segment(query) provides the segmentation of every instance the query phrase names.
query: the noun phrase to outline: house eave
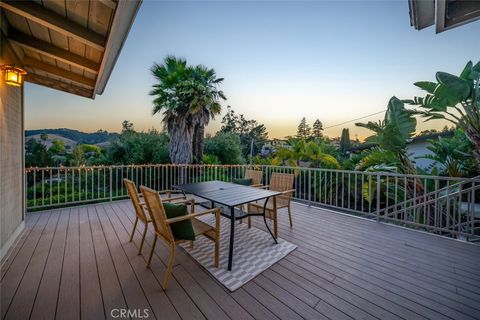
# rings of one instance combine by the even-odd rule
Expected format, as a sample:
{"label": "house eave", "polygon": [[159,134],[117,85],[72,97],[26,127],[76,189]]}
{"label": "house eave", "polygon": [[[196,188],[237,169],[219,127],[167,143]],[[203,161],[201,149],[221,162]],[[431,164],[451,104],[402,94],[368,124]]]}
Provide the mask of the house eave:
{"label": "house eave", "polygon": [[112,25],[111,32],[108,38],[105,51],[106,58],[104,58],[100,67],[100,73],[93,93],[101,95],[104,91],[111,74],[126,40],[142,2],[142,0],[139,1],[122,1],[118,4]]}

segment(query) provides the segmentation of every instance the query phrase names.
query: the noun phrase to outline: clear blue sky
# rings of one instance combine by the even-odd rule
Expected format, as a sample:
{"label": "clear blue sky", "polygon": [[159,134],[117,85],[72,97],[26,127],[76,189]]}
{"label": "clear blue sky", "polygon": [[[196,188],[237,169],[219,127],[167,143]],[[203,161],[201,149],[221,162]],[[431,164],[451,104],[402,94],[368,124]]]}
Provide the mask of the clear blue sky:
{"label": "clear blue sky", "polygon": [[[437,35],[432,27],[418,32],[410,27],[407,0],[387,1],[234,2],[230,1],[208,2],[171,2],[146,0],[143,4],[103,95],[93,100],[79,97],[31,84],[26,85],[26,129],[67,127],[87,131],[106,130],[119,132],[123,119],[134,123],[136,129],[161,128],[161,116],[151,116],[152,100],[148,93],[154,80],[149,70],[154,61],[159,62],[168,54],[185,57],[191,64],[204,64],[216,70],[218,75],[225,78],[223,89],[229,100],[223,105],[231,105],[236,111],[265,124],[272,138],[294,134],[297,124],[304,115],[311,124],[317,117],[328,126],[383,110],[392,94],[405,99],[419,93],[411,83],[420,80],[433,80],[435,72],[440,70],[458,74],[468,60],[478,61],[480,57],[480,21],[475,22]],[[351,135],[366,136],[366,132],[350,123]],[[325,131],[330,136],[339,136],[342,125]],[[439,122],[419,125],[419,129],[444,126]],[[206,131],[213,132],[219,128],[220,116]],[[381,115],[364,120],[379,120]]]}

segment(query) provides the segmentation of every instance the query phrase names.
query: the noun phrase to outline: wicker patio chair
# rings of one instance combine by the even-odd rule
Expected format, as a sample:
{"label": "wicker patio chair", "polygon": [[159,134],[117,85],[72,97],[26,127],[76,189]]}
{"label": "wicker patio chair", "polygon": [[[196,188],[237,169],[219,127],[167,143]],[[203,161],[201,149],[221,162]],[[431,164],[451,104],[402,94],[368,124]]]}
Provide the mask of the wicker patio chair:
{"label": "wicker patio chair", "polygon": [[[194,211],[194,206],[192,206],[191,213],[187,215],[177,217],[168,219],[160,196],[156,191],[143,186],[139,187],[151,216],[154,227],[155,235],[146,267],[150,267],[156,243],[158,238],[162,239],[170,248],[170,253],[166,270],[163,281],[163,288],[167,290],[168,280],[172,270],[175,258],[176,245],[189,240],[181,240],[174,238],[171,227],[172,224],[180,221],[191,220],[195,236],[202,235],[213,241],[215,245],[214,250],[214,265],[217,269],[219,264],[220,216],[221,208],[216,208],[196,213]],[[210,213],[215,214],[215,226],[211,226],[195,218]]]}
{"label": "wicker patio chair", "polygon": [[[277,218],[279,209],[286,208],[288,211],[290,227],[292,227],[291,206],[291,198],[295,189],[292,189],[294,182],[295,176],[294,174],[272,173],[269,185],[262,187],[264,188],[283,193],[280,195],[275,197],[267,202],[266,210],[265,214],[267,218],[273,220],[274,226],[274,235],[276,239],[278,236],[278,223]],[[259,202],[251,203],[248,204],[248,212],[252,212],[259,213],[263,212],[264,204],[264,200]],[[251,218],[249,215],[248,220],[248,227],[251,228]]]}
{"label": "wicker patio chair", "polygon": [[[263,178],[263,171],[259,170],[246,169],[244,177],[246,179],[252,179],[252,184],[249,186],[254,187],[261,187],[264,185],[262,184]],[[238,208],[241,210],[248,210],[248,207],[245,205],[243,205]],[[240,219],[239,224],[243,223],[243,219]]]}
{"label": "wicker patio chair", "polygon": [[259,187],[263,186],[262,184],[263,176],[263,172],[259,170],[246,169],[244,177],[246,179],[252,179],[252,183],[251,186],[254,187]]}
{"label": "wicker patio chair", "polygon": [[[141,254],[143,247],[149,223],[151,222],[151,218],[149,216],[144,203],[141,198],[142,196],[138,194],[136,186],[134,182],[128,179],[124,179],[123,181],[133,205],[136,215],[135,221],[131,233],[130,237],[129,242],[132,242],[137,226],[139,219],[144,225],[144,230],[142,236],[141,243],[137,254]],[[160,194],[164,194],[168,197],[161,200],[163,201],[170,202],[175,201],[176,203],[181,202],[187,203],[191,203],[191,206],[194,206],[194,201],[187,199],[185,195],[180,196],[176,197],[171,197],[174,191],[170,190],[164,190],[160,191],[155,191]]]}

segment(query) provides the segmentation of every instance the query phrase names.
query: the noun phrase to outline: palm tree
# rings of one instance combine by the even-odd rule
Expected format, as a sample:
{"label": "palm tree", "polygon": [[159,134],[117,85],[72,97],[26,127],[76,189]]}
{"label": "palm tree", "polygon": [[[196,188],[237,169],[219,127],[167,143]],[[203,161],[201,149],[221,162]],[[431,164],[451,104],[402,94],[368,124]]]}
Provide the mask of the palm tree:
{"label": "palm tree", "polygon": [[201,163],[203,158],[205,130],[206,125],[209,123],[210,119],[214,119],[215,116],[221,113],[220,99],[226,100],[226,98],[221,90],[218,90],[218,85],[225,79],[221,78],[216,78],[216,74],[213,69],[209,69],[202,65],[198,65],[193,70],[195,80],[199,85],[197,88],[199,89],[196,94],[199,101],[200,109],[195,114],[195,124],[193,138],[193,157],[195,162]]}
{"label": "palm tree", "polygon": [[[194,147],[199,145],[203,152],[203,131],[211,116],[220,112],[219,98],[225,99],[223,93],[217,89],[217,85],[224,79],[216,79],[214,70],[202,66],[188,67],[185,59],[167,56],[162,64],[154,64],[150,70],[159,83],[154,84],[150,94],[155,96],[153,114],[163,112],[163,123],[170,136],[170,156],[172,163],[193,163]],[[196,133],[202,137],[200,144],[193,142]]]}
{"label": "palm tree", "polygon": [[172,56],[167,56],[162,64],[154,64],[151,70],[153,76],[157,79],[158,83],[153,85],[150,95],[156,96],[153,102],[153,115],[163,112],[163,123],[171,138],[170,147],[170,158],[173,163],[191,163],[192,159],[193,118],[191,113],[190,98],[188,92],[190,86],[188,82],[189,72],[185,59],[176,58]]}
{"label": "palm tree", "polygon": [[340,165],[336,159],[336,158],[331,155],[324,152],[323,151],[320,145],[312,141],[307,143],[304,139],[294,138],[289,138],[288,143],[289,147],[285,148],[279,148],[276,153],[276,158],[281,162],[286,162],[289,166],[298,167],[301,165],[301,160],[309,163],[310,167],[315,167],[335,169],[339,169]]}

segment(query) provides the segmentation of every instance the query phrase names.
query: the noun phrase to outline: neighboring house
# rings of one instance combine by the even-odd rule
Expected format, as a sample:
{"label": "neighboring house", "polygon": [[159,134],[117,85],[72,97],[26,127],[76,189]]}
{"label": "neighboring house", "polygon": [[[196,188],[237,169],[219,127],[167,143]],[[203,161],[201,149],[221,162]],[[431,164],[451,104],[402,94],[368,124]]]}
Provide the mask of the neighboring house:
{"label": "neighboring house", "polygon": [[[100,1],[88,0],[72,2],[68,1],[9,1],[1,0],[0,5],[0,62],[2,77],[0,81],[0,222],[0,260],[24,228],[25,213],[24,126],[24,95],[23,80],[32,83],[92,99],[98,94],[102,94],[122,48],[140,5],[140,0],[118,1]],[[9,79],[9,85],[4,79]]]}
{"label": "neighboring house", "polygon": [[434,134],[420,136],[413,138],[412,142],[407,145],[408,154],[414,162],[416,166],[424,169],[433,167],[434,166],[439,169],[443,169],[444,165],[433,160],[429,159],[422,158],[427,155],[433,155],[434,153],[426,148],[431,145],[430,140],[437,140],[440,138],[452,137],[455,133],[452,131],[447,131]]}
{"label": "neighboring house", "polygon": [[335,137],[330,139],[330,144],[337,148],[340,148],[341,144],[341,138],[339,137]]}
{"label": "neighboring house", "polygon": [[278,148],[290,148],[290,145],[288,144],[288,140],[284,139],[271,139],[266,142],[262,147],[260,153],[260,155],[265,157],[275,153]]}
{"label": "neighboring house", "polygon": [[[441,136],[442,138],[454,136],[454,131],[446,131],[437,133],[419,136],[414,137],[411,141],[407,146],[407,151],[411,159],[417,167],[424,168],[431,168],[433,165],[440,169],[443,168],[443,165],[429,159],[422,159],[423,156],[434,153],[427,149],[430,144],[429,140],[438,140]],[[350,148],[346,151],[351,155],[361,152],[361,151],[371,149],[377,145],[369,143],[371,144],[364,144],[354,147]]]}

